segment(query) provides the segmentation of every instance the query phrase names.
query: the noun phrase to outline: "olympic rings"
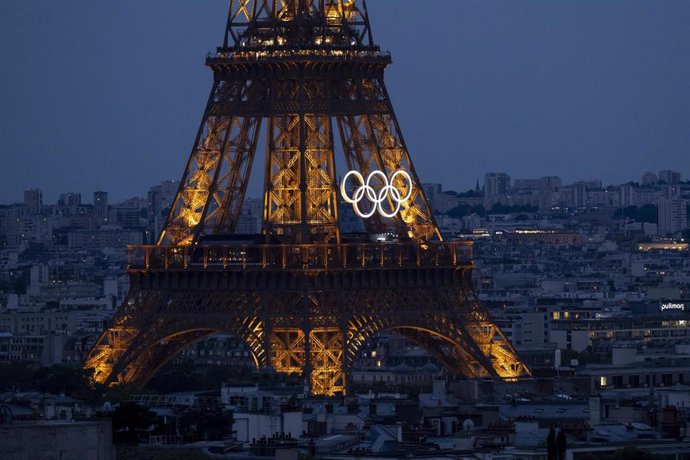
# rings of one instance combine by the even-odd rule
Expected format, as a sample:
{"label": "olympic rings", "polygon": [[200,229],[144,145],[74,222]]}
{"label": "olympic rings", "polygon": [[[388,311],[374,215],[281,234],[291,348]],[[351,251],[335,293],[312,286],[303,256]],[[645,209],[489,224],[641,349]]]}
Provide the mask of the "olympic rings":
{"label": "olympic rings", "polygon": [[[341,183],[341,196],[348,203],[352,204],[354,212],[361,218],[370,218],[378,211],[381,216],[388,218],[392,218],[396,216],[400,210],[403,203],[411,198],[413,187],[413,182],[410,175],[405,170],[399,170],[395,172],[388,178],[385,173],[379,170],[375,170],[370,173],[365,181],[361,173],[353,170],[347,173]],[[407,194],[403,197],[400,190],[397,189],[394,184],[397,176],[401,176],[403,180],[407,182]],[[353,196],[349,196],[346,190],[346,184],[351,177],[356,178],[360,185],[354,190]],[[372,205],[371,209],[367,212],[362,212],[359,205],[365,197]],[[383,203],[389,199],[396,204],[392,212],[387,212],[383,207]],[[372,185],[373,179],[377,179],[383,186],[377,191]]]}

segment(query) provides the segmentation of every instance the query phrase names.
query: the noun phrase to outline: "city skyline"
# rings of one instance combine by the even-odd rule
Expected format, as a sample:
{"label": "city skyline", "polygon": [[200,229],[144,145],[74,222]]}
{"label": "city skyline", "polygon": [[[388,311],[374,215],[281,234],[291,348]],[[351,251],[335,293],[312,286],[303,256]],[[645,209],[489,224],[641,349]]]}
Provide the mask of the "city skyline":
{"label": "city skyline", "polygon": [[[180,183],[178,178],[167,178],[144,187],[136,196],[133,191],[120,197],[103,188],[92,190],[77,190],[79,189],[57,191],[54,195],[47,195],[41,185],[37,184],[26,189],[16,191],[16,198],[8,201],[0,201],[0,205],[7,205],[18,204],[24,201],[26,192],[36,190],[41,191],[42,204],[58,203],[64,195],[79,194],[82,199],[81,204],[94,204],[95,194],[104,193],[108,196],[108,202],[112,204],[120,203],[132,199],[145,197],[148,191],[162,183],[171,182]],[[430,181],[424,181],[423,185],[441,185],[444,192],[464,193],[476,189],[477,183],[483,192],[486,176],[494,174],[505,174],[509,177],[512,189],[519,189],[523,187],[516,187],[516,182],[536,180],[543,178],[552,178],[563,179],[563,175],[555,174],[549,174],[525,177],[518,177],[507,171],[487,171],[467,187],[455,187],[449,184]],[[658,182],[653,183],[657,185],[667,183],[663,178],[659,177],[659,173],[665,172],[680,173],[680,183],[690,180],[682,171],[663,169],[656,171],[644,171],[636,178],[632,178],[619,183],[608,183],[597,177],[585,177],[577,178],[571,181],[563,181],[561,186],[568,186],[580,182],[601,182],[602,188],[615,187],[631,183],[636,183],[641,186],[653,185],[644,181],[646,175],[651,174]],[[261,195],[248,193],[246,199],[260,199]],[[667,185],[676,185],[676,183],[670,183]],[[94,197],[94,200],[84,197]]]}
{"label": "city skyline", "polygon": [[[402,14],[389,2],[370,2],[376,41],[385,49],[393,50],[394,63],[387,77],[398,115],[422,181],[446,185],[459,191],[472,187],[485,171],[510,170],[513,177],[536,177],[556,173],[567,182],[590,177],[593,166],[604,183],[620,183],[647,170],[674,169],[689,174],[690,69],[686,59],[690,34],[685,25],[690,5],[679,2],[612,2],[607,4],[543,2],[515,5],[493,2],[477,4],[445,1],[431,12],[438,26]],[[66,191],[108,190],[115,202],[146,191],[148,185],[169,178],[179,180],[179,165],[186,161],[212,75],[203,65],[203,56],[218,45],[226,7],[225,1],[191,4],[173,1],[163,9],[127,1],[115,7],[68,2],[36,9],[34,2],[1,4],[1,50],[17,72],[5,72],[0,78],[1,134],[5,141],[6,179],[0,189],[0,202],[19,202],[23,189],[42,187],[47,201]],[[248,194],[257,196],[263,174],[254,173]],[[181,23],[196,31],[192,38],[178,32]],[[41,106],[41,120],[34,119],[35,107]],[[452,26],[455,33],[449,41],[445,29]],[[261,168],[262,154],[254,166]],[[453,167],[438,168],[440,162]]]}
{"label": "city skyline", "polygon": [[525,0],[521,1],[240,0],[92,3],[29,0],[0,3],[0,51],[6,59],[0,77],[0,131],[5,175],[0,183],[0,448],[3,459],[160,457],[311,458],[615,459],[690,458],[690,78],[690,4],[681,0]]}

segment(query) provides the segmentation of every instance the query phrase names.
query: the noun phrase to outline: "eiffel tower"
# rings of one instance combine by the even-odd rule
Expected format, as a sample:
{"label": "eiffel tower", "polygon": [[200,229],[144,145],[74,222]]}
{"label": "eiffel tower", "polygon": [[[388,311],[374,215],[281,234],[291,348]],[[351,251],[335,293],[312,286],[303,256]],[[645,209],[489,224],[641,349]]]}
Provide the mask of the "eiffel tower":
{"label": "eiffel tower", "polygon": [[[471,284],[472,243],[443,241],[409,155],[384,82],[384,71],[392,59],[374,43],[365,0],[231,0],[223,44],[206,62],[214,77],[210,96],[176,196],[156,245],[129,247],[130,293],[110,324],[96,342],[85,363],[98,383],[144,385],[164,363],[193,343],[220,332],[232,334],[245,342],[257,366],[302,376],[312,395],[332,396],[347,393],[349,372],[366,340],[383,331],[394,331],[427,349],[450,373],[468,378],[491,377],[512,380],[529,375],[529,370],[518,358],[514,349],[475,297]],[[265,132],[264,192],[261,235],[248,236],[235,233],[261,133]],[[339,207],[350,206],[364,219],[364,234],[341,233]],[[347,167],[349,185],[336,183],[335,138],[339,138]]]}

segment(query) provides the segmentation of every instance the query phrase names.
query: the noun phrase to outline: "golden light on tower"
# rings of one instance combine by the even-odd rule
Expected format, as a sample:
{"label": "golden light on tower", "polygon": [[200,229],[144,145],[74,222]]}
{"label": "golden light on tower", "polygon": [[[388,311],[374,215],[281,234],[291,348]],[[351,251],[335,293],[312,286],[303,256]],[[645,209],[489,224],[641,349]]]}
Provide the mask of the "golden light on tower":
{"label": "golden light on tower", "polygon": [[[492,377],[511,380],[530,374],[507,339],[474,296],[471,283],[472,243],[443,240],[421,187],[384,82],[384,72],[392,59],[374,44],[365,3],[360,0],[231,0],[224,43],[206,62],[215,75],[209,100],[177,193],[157,245],[129,247],[131,291],[110,327],[101,335],[84,365],[95,370],[94,379],[99,383],[143,385],[169,359],[196,342],[223,331],[245,342],[257,367],[303,376],[313,395],[333,396],[347,393],[349,373],[366,342],[381,331],[393,331],[424,347],[450,372],[467,377]],[[261,235],[240,238],[236,231],[262,128],[265,137],[263,209]],[[338,192],[363,220],[367,236],[349,235],[341,232]],[[351,185],[336,182],[335,142],[341,143]],[[376,240],[377,235],[393,235],[389,241]]]}

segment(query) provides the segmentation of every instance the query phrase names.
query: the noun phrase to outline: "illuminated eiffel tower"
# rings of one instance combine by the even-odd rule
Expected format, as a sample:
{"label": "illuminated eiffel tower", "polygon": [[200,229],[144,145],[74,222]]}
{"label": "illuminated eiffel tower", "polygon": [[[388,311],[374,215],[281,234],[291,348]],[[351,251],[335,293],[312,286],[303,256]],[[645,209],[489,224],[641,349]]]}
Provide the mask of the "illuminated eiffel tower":
{"label": "illuminated eiffel tower", "polygon": [[[220,332],[231,333],[246,343],[258,367],[302,375],[312,394],[330,396],[347,392],[347,376],[363,345],[375,334],[391,329],[426,348],[454,375],[516,379],[530,374],[500,330],[474,296],[471,284],[472,259],[471,242],[443,242],[412,164],[382,77],[391,57],[374,45],[365,0],[231,0],[223,45],[205,62],[214,74],[212,90],[180,186],[157,245],[129,247],[131,290],[126,300],[89,355],[85,367],[94,369],[94,380],[104,384],[127,383],[143,386],[163,364],[193,343]],[[262,234],[250,237],[235,234],[263,123],[266,135]],[[339,223],[339,192],[364,219],[365,235],[342,234]],[[349,184],[339,191],[334,158],[334,138],[339,137],[349,170]]]}

